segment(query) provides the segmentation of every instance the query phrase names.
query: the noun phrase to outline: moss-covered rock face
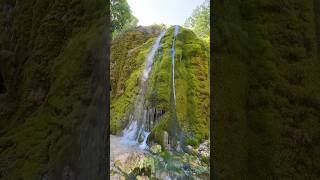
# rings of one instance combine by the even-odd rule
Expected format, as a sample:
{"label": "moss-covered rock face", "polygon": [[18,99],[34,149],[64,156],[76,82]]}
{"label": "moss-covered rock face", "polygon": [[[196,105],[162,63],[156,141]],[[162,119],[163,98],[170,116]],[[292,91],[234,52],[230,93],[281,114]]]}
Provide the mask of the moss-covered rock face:
{"label": "moss-covered rock face", "polygon": [[44,0],[16,1],[10,0],[0,0],[0,7],[1,11],[0,18],[0,71],[7,92],[0,95],[0,179],[62,179],[66,177],[85,179],[104,179],[105,172],[100,169],[104,165],[105,147],[105,141],[104,136],[106,128],[105,113],[105,86],[104,81],[106,65],[105,57],[106,31],[106,2],[101,0],[90,1],[77,0],[73,1],[59,0],[52,1]]}
{"label": "moss-covered rock face", "polygon": [[214,33],[213,44],[214,56],[212,73],[213,91],[214,124],[214,139],[215,155],[213,161],[217,179],[270,179],[315,179],[319,178],[320,160],[319,128],[320,106],[319,42],[320,32],[319,1],[313,0],[294,1],[260,0],[236,1],[226,0],[224,1],[215,1],[213,8],[214,15]]}
{"label": "moss-covered rock face", "polygon": [[[148,79],[148,87],[145,97],[145,109],[154,109],[158,112],[159,118],[156,125],[152,127],[151,132],[150,139],[162,144],[163,142],[163,132],[166,131],[173,136],[176,131],[179,134],[183,133],[185,137],[186,143],[196,147],[203,139],[209,138],[209,57],[209,48],[207,44],[201,40],[191,31],[181,27],[177,36],[175,43],[175,76],[176,98],[176,106],[174,105],[172,79],[172,48],[174,28],[170,27],[161,41],[161,46],[156,54],[151,72]],[[155,36],[159,35],[159,31],[150,38],[136,30],[125,33],[122,39],[119,39],[113,43],[111,50],[111,57],[116,57],[114,63],[111,67],[112,76],[115,83],[112,89],[111,104],[111,133],[120,133],[127,123],[129,115],[134,107],[134,102],[138,92],[139,79],[143,70],[148,52],[155,40]],[[143,37],[144,41],[140,41]],[[120,48],[124,46],[128,48]],[[118,74],[122,74],[121,78]]]}
{"label": "moss-covered rock face", "polygon": [[131,110],[138,92],[138,85],[140,76],[145,64],[145,60],[154,41],[161,29],[157,26],[147,27],[149,28],[141,27],[135,28],[129,30],[115,39],[112,43],[111,47],[110,66],[111,90],[111,100],[110,111],[111,115],[110,128],[112,134],[116,134],[120,132],[125,126],[127,122],[127,117]]}

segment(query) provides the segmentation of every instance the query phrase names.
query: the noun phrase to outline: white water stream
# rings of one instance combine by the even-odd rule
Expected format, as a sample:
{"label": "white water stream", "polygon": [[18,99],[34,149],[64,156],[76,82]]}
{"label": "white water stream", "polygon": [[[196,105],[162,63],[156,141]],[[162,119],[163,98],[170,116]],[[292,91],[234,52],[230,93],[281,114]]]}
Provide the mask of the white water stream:
{"label": "white water stream", "polygon": [[177,24],[175,27],[174,36],[172,44],[172,74],[173,88],[173,92],[174,102],[176,106],[176,96],[175,81],[175,44],[176,36],[178,35],[179,31],[179,27]]}
{"label": "white water stream", "polygon": [[[129,126],[123,130],[122,142],[128,144],[139,144],[139,148],[143,149],[147,149],[148,147],[146,142],[150,132],[148,132],[144,126],[145,123],[147,118],[147,112],[144,108],[145,95],[147,87],[147,80],[153,64],[156,53],[158,50],[161,44],[160,45],[161,40],[165,34],[167,30],[163,30],[157,38],[152,47],[147,57],[145,67],[142,76],[140,80],[140,87],[139,94],[136,101],[134,111],[129,120],[130,120]],[[139,140],[141,139],[143,138],[142,142],[140,144]]]}

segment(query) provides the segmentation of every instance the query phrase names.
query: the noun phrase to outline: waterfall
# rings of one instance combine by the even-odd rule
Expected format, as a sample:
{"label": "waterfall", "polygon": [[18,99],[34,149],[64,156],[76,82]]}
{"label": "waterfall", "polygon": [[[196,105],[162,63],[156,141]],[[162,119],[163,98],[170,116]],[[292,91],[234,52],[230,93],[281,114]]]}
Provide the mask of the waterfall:
{"label": "waterfall", "polygon": [[150,132],[145,131],[144,134],[144,138],[143,142],[139,145],[139,148],[144,149],[146,149],[148,147],[146,143],[148,137],[150,133]]}
{"label": "waterfall", "polygon": [[139,144],[139,139],[143,137],[143,140],[139,147],[142,149],[146,149],[148,147],[146,143],[149,135],[150,134],[145,127],[145,124],[148,119],[148,111],[144,109],[145,95],[147,88],[147,80],[152,67],[155,56],[161,44],[160,45],[161,40],[165,34],[167,30],[163,30],[157,38],[152,47],[147,57],[145,67],[143,71],[142,76],[140,79],[139,89],[140,88],[138,96],[136,100],[133,113],[129,120],[130,120],[129,126],[123,130],[123,132],[122,141],[126,143],[132,143]]}
{"label": "waterfall", "polygon": [[153,63],[155,55],[160,46],[160,42],[163,36],[165,35],[166,31],[167,30],[163,30],[159,36],[156,40],[152,47],[152,48],[148,55],[144,71],[143,70],[143,74],[142,78],[145,82],[148,79],[149,73],[151,70]]}
{"label": "waterfall", "polygon": [[179,31],[179,26],[177,25],[175,25],[174,36],[172,44],[172,73],[173,89],[173,93],[174,103],[176,106],[176,95],[175,90],[176,92],[175,87],[175,44],[176,36],[178,35]]}
{"label": "waterfall", "polygon": [[136,139],[137,126],[138,126],[137,121],[131,121],[128,127],[123,130],[123,136],[122,141],[127,144],[134,144]]}

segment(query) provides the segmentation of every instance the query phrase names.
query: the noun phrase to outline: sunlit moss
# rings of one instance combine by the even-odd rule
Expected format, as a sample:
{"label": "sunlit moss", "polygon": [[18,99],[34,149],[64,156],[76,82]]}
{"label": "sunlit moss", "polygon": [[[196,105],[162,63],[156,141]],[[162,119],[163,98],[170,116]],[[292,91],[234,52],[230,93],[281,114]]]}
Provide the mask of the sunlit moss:
{"label": "sunlit moss", "polygon": [[[161,42],[161,46],[155,57],[153,66],[148,79],[148,87],[146,97],[146,108],[155,108],[158,110],[164,110],[165,114],[160,118],[160,122],[151,131],[150,140],[163,144],[163,131],[172,132],[173,127],[168,126],[176,116],[177,126],[186,134],[186,138],[195,139],[191,145],[196,146],[204,139],[209,138],[209,69],[208,71],[209,62],[208,49],[204,41],[200,40],[192,31],[180,27],[180,31],[175,42],[175,67],[176,97],[177,99],[176,106],[174,106],[172,80],[172,62],[171,51],[173,39],[173,32],[174,28],[170,27],[167,31]],[[114,129],[120,130],[125,127],[118,125],[121,119],[132,109],[128,108],[133,103],[125,100],[128,96],[133,98],[138,84],[131,82],[138,77],[138,73],[132,78],[138,69],[134,69],[132,75],[127,78],[126,83],[126,89],[124,93],[118,97],[114,99],[114,103],[112,103],[111,112],[115,110],[114,115],[111,122],[112,132],[115,133]],[[151,49],[151,42],[141,48],[139,47],[134,50],[141,52],[137,55],[146,57],[145,49]],[[139,69],[141,73],[143,66],[140,66]],[[176,132],[178,130],[174,128]]]}

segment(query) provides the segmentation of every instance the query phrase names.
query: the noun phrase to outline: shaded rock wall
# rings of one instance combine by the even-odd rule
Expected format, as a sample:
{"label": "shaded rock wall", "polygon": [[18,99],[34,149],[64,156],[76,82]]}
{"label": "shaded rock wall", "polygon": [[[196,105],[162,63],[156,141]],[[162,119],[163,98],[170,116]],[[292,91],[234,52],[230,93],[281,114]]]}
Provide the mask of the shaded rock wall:
{"label": "shaded rock wall", "polygon": [[1,12],[0,17],[1,30],[0,37],[0,70],[8,93],[0,97],[0,179],[104,179],[106,175],[106,135],[107,124],[106,117],[106,73],[107,41],[106,10],[108,6],[105,1],[59,0],[50,1],[36,0],[25,1],[1,0],[0,5]]}
{"label": "shaded rock wall", "polygon": [[302,1],[263,1],[259,0],[239,1],[218,0],[213,4],[214,30],[213,49],[214,53],[213,70],[213,115],[213,122],[216,156],[213,161],[217,176],[223,179],[273,179],[277,178],[284,179],[313,179],[319,176],[319,140],[320,86],[319,81],[320,75],[319,66],[319,30],[319,5],[317,1],[308,0]]}

